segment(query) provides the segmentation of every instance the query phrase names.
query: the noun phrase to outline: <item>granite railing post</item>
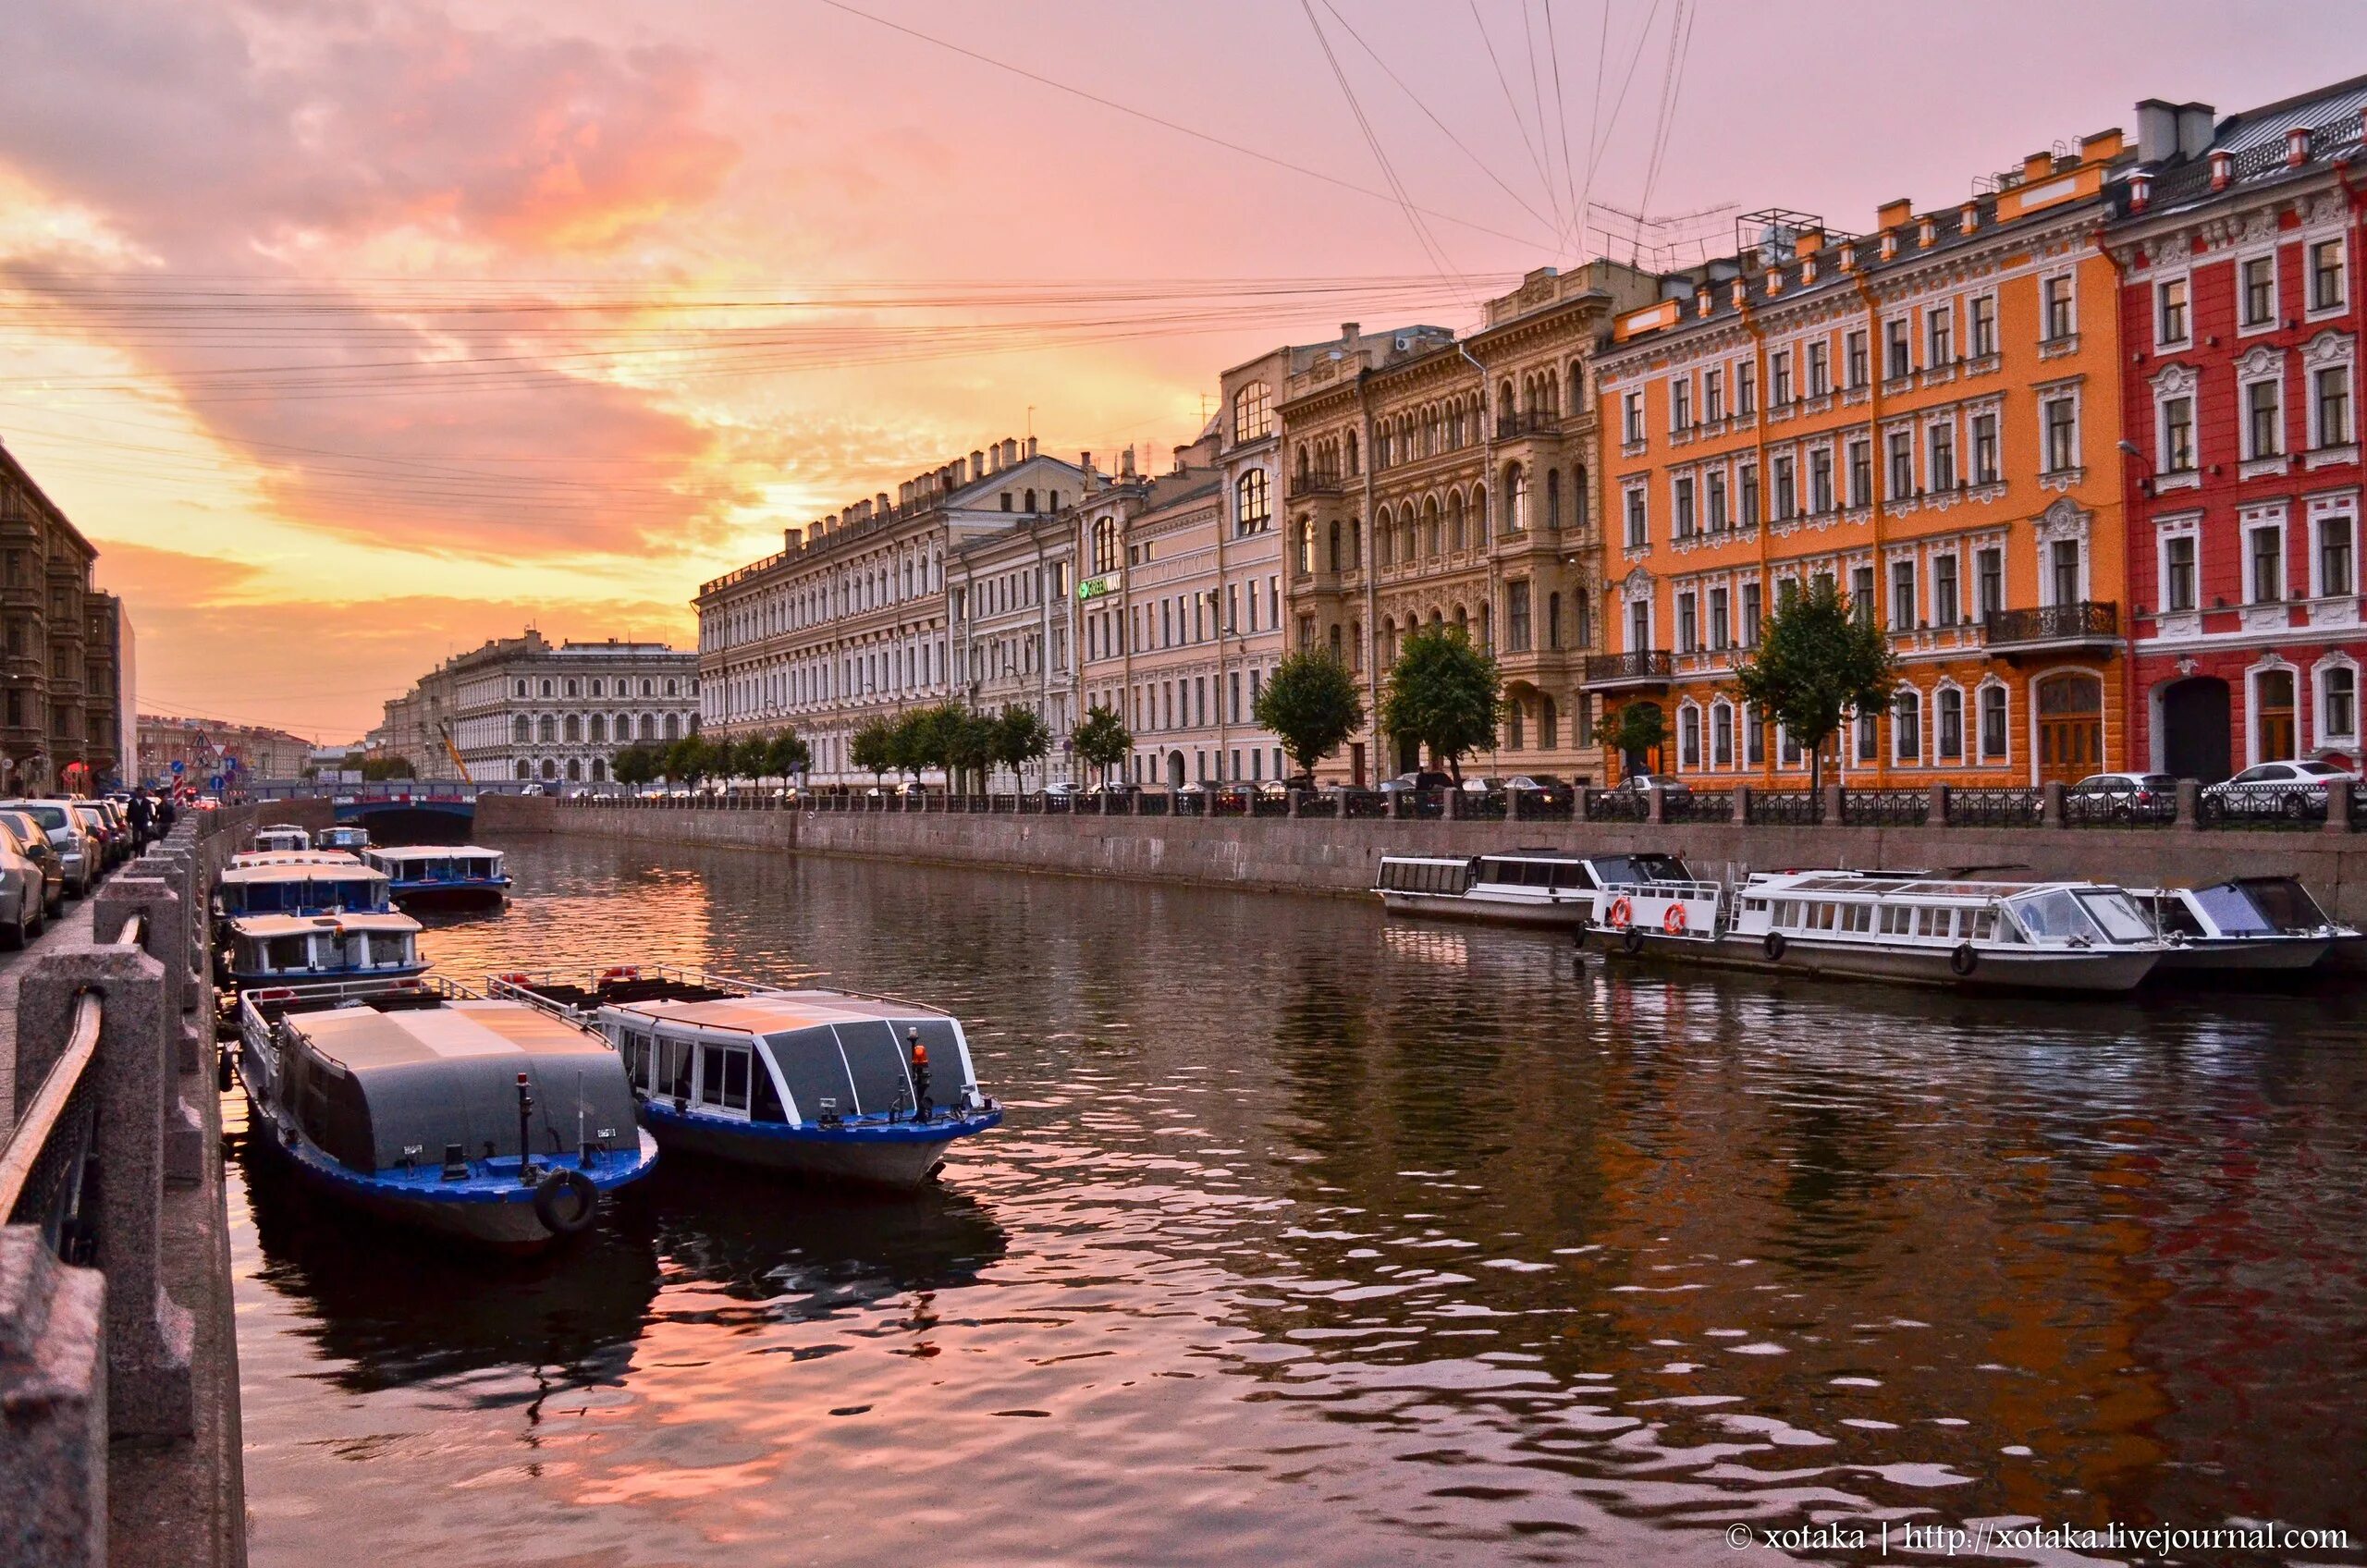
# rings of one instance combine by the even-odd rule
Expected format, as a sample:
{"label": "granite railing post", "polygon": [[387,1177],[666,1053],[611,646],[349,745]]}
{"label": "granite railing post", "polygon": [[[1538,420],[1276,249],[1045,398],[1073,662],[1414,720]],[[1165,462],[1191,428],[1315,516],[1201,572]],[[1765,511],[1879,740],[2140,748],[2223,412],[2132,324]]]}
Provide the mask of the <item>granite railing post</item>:
{"label": "granite railing post", "polygon": [[1389,815],[1392,820],[1408,820],[1414,816],[1414,790],[1401,790],[1391,793],[1389,800]]}
{"label": "granite railing post", "polygon": [[1296,789],[1292,789],[1286,791],[1286,815],[1291,818],[1300,818],[1305,815],[1304,806],[1307,798],[1306,791]]}
{"label": "granite railing post", "polygon": [[104,1343],[104,1282],[99,1271],[64,1265],[49,1251],[38,1228],[28,1225],[0,1226],[0,1568],[102,1568],[106,1562],[107,1367]]}
{"label": "granite railing post", "polygon": [[2046,828],[2063,828],[2066,825],[2065,798],[2065,787],[2061,781],[2046,781],[2042,787],[2042,803],[2041,827]]}
{"label": "granite railing post", "polygon": [[1583,783],[1573,785],[1572,799],[1572,819],[1575,824],[1589,822],[1588,800],[1588,787]]}
{"label": "granite railing post", "polygon": [[1827,783],[1822,786],[1820,802],[1820,824],[1839,826],[1844,820],[1844,786],[1838,783]]}
{"label": "granite railing post", "polygon": [[1652,826],[1663,826],[1666,821],[1666,790],[1654,786],[1646,790],[1646,822]]}
{"label": "granite railing post", "polygon": [[1931,786],[1926,824],[1934,827],[1947,826],[1950,802],[1950,787],[1944,783],[1936,783]]}
{"label": "granite railing post", "polygon": [[162,1284],[161,1234],[166,1109],[177,1097],[169,1059],[164,966],[145,952],[124,947],[79,947],[31,958],[25,965],[18,996],[19,1069],[37,1047],[43,1072],[61,1055],[71,1035],[79,1000],[86,991],[101,998],[101,1026],[96,1053],[87,1071],[95,1097],[96,1158],[99,1172],[95,1263],[105,1278],[106,1392],[110,1432],[117,1437],[188,1437],[194,1431],[195,1413],[191,1361],[193,1325],[190,1313],[166,1294]]}
{"label": "granite railing post", "polygon": [[[130,920],[144,921],[141,949],[156,958],[165,981],[162,1016],[170,1067],[181,1077],[193,1077],[203,1067],[206,1041],[200,1038],[201,1020],[184,1020],[181,992],[190,986],[190,977],[164,957],[182,950],[187,939],[181,929],[189,905],[163,880],[135,877],[129,871],[102,887],[93,902],[93,940],[104,947],[119,943]],[[178,1083],[170,1083],[162,1105],[165,1180],[177,1186],[193,1186],[202,1179],[206,1143],[205,1120],[201,1110],[184,1099]],[[198,1084],[198,1093],[213,1092],[210,1079]]]}
{"label": "granite railing post", "polygon": [[2176,813],[2173,825],[2177,829],[2198,830],[2201,825],[2201,783],[2198,779],[2179,778],[2176,787]]}
{"label": "granite railing post", "polygon": [[1737,826],[1748,826],[1750,820],[1750,805],[1752,795],[1752,785],[1739,784],[1734,788],[1731,815],[1731,822]]}
{"label": "granite railing post", "polygon": [[1461,819],[1465,815],[1464,792],[1459,787],[1450,787],[1444,793],[1441,813],[1442,819],[1453,821]]}
{"label": "granite railing post", "polygon": [[2352,790],[2346,781],[2336,781],[2326,787],[2326,815],[2324,830],[2330,833],[2348,834],[2350,830],[2355,802]]}

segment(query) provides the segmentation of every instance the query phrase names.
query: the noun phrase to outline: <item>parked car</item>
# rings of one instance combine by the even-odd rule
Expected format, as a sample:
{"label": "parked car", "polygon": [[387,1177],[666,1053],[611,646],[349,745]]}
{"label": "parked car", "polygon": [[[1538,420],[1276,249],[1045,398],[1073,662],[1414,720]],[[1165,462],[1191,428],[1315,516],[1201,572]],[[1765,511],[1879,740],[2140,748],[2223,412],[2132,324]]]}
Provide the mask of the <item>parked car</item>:
{"label": "parked car", "polygon": [[1476,776],[1464,778],[1461,787],[1466,793],[1489,794],[1502,792],[1506,787],[1505,780],[1492,777],[1479,777]]}
{"label": "parked car", "polygon": [[1105,781],[1093,786],[1089,792],[1096,795],[1124,799],[1139,795],[1142,791],[1142,785],[1126,781]]}
{"label": "parked car", "polygon": [[1045,784],[1041,792],[1048,797],[1072,798],[1083,795],[1086,792],[1083,786],[1070,781],[1055,781]]}
{"label": "parked car", "polygon": [[2175,813],[2178,781],[2176,776],[2159,773],[2110,772],[2090,775],[2067,789],[2067,805],[2077,802],[2080,809],[2103,813],[2118,820]]}
{"label": "parked car", "polygon": [[42,828],[57,854],[67,889],[78,896],[86,896],[98,878],[98,845],[81,827],[73,811],[74,802],[69,800],[14,800],[0,804],[27,814]]}
{"label": "parked car", "polygon": [[2264,763],[2244,770],[2230,779],[2206,787],[2201,793],[2201,810],[2210,816],[2282,815],[2295,819],[2324,813],[2329,789],[2342,783],[2356,787],[2361,780],[2361,773],[2312,759]]}
{"label": "parked car", "polygon": [[78,800],[70,808],[77,821],[95,846],[101,869],[112,868],[129,856],[128,833],[118,828],[97,802]]}
{"label": "parked car", "polygon": [[1412,790],[1427,790],[1450,789],[1453,787],[1452,778],[1447,774],[1432,771],[1418,771],[1402,774],[1394,778],[1381,781],[1379,787],[1382,791],[1392,793]]}
{"label": "parked car", "polygon": [[1570,804],[1575,787],[1553,774],[1515,776],[1504,781],[1504,789],[1514,795],[1527,798],[1546,806],[1557,809]]}
{"label": "parked car", "polygon": [[1652,790],[1659,790],[1671,795],[1689,794],[1689,786],[1683,780],[1673,776],[1636,773],[1629,775],[1616,787],[1617,790],[1641,793]]}
{"label": "parked car", "polygon": [[15,827],[0,821],[0,946],[20,949],[44,927],[49,911],[44,866],[30,853],[28,844]]}
{"label": "parked car", "polygon": [[45,914],[54,916],[61,912],[65,897],[65,879],[59,857],[44,832],[31,816],[22,812],[0,809],[0,823],[9,829],[23,853],[37,864],[43,874],[45,893],[43,903]]}

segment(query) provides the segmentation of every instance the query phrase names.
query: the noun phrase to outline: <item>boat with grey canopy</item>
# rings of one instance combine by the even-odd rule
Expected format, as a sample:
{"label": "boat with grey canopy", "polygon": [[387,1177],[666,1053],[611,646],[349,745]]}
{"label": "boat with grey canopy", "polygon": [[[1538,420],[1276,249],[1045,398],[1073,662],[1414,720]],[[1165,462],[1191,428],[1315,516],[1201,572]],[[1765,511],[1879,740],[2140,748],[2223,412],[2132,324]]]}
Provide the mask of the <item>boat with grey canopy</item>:
{"label": "boat with grey canopy", "polygon": [[250,1105],[251,1139],[326,1195],[393,1222],[507,1248],[533,1248],[587,1228],[607,1196],[649,1172],[657,1145],[635,1125],[632,1095],[616,1056],[598,1036],[547,1011],[480,995],[431,976],[249,989],[239,999],[238,1068]]}
{"label": "boat with grey canopy", "polygon": [[644,1124],[664,1147],[814,1177],[910,1188],[935,1175],[952,1144],[1000,1124],[1003,1109],[979,1090],[962,1025],[942,1011],[897,998],[839,989],[772,986],[665,965],[624,965],[575,975],[509,974],[488,979],[489,994],[523,1001],[598,1031],[619,1054]]}

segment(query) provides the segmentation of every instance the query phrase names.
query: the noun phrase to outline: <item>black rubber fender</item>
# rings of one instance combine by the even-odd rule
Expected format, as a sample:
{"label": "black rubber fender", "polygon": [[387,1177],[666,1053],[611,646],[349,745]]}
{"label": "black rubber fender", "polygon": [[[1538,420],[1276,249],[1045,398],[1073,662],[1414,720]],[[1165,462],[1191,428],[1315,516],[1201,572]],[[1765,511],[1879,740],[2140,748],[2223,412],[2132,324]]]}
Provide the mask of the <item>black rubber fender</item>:
{"label": "black rubber fender", "polygon": [[1582,916],[1572,928],[1572,941],[1574,949],[1581,949],[1585,948],[1591,926],[1589,922]]}
{"label": "black rubber fender", "polygon": [[1969,941],[1961,943],[1952,950],[1949,962],[1952,973],[1960,978],[1968,978],[1973,974],[1979,964],[1979,954]]}
{"label": "black rubber fender", "polygon": [[1623,951],[1629,957],[1640,956],[1645,947],[1645,937],[1642,931],[1631,925],[1624,931],[1621,937]]}
{"label": "black rubber fender", "polygon": [[552,1169],[536,1187],[533,1202],[536,1216],[554,1235],[568,1236],[581,1232],[594,1221],[599,1206],[599,1193],[591,1179],[579,1170],[565,1167]]}
{"label": "black rubber fender", "polygon": [[1768,962],[1772,963],[1781,962],[1788,946],[1784,936],[1780,931],[1770,931],[1765,935],[1762,944],[1762,949]]}

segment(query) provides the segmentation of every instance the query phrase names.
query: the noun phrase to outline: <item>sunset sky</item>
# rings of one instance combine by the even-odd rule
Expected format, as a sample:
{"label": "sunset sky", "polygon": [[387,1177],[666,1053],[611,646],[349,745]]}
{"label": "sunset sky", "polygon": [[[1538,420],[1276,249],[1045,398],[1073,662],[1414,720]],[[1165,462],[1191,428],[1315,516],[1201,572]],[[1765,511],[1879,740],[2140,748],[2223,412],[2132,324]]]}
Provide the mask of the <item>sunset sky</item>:
{"label": "sunset sky", "polygon": [[488,0],[113,0],[99,6],[0,4],[1,438],[100,548],[99,583],[129,595],[139,639],[140,705],[351,739],[435,659],[533,622],[550,636],[693,638],[689,600],[703,579],[779,547],[779,531],[997,438],[1034,432],[1057,454],[1188,441],[1219,371],[1277,343],[1418,320],[1460,329],[1520,271],[1636,244],[1632,213],[1659,214],[1641,258],[1680,264],[1731,249],[1734,213],[1781,205],[1863,230],[1884,198],[1947,203],[2034,149],[2132,119],[2137,98],[2202,99],[2228,111],[2367,69],[2367,10],[2336,4],[1750,4],[1732,0],[1208,0],[1186,5],[922,0],[578,0],[567,6]]}

